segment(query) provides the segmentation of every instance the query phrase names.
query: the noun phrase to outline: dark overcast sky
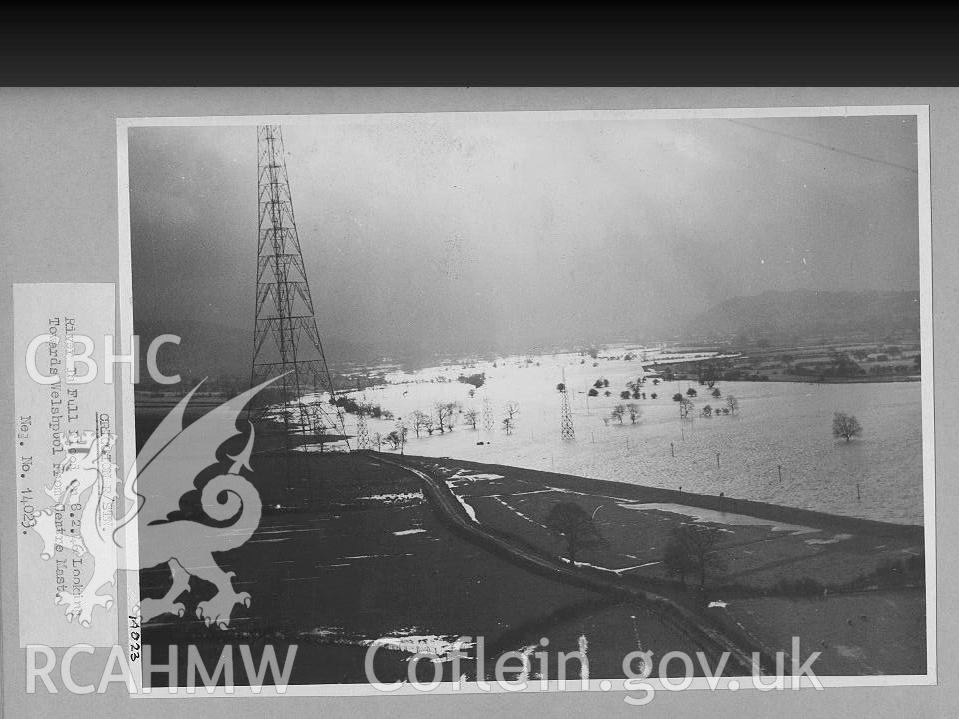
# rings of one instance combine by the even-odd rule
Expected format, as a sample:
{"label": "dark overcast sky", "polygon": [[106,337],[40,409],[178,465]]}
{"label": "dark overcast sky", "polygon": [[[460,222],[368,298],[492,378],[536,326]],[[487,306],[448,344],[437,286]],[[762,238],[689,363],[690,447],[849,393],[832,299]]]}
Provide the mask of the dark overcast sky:
{"label": "dark overcast sky", "polygon": [[[686,319],[725,299],[775,289],[860,290],[919,289],[916,120],[904,117],[662,120],[577,115],[452,113],[448,114],[332,117],[307,125],[286,125],[283,130],[297,222],[322,334],[364,342],[477,348],[636,337]],[[250,126],[133,128],[129,144],[136,322],[159,322],[174,317],[252,328],[257,223],[256,131]]]}

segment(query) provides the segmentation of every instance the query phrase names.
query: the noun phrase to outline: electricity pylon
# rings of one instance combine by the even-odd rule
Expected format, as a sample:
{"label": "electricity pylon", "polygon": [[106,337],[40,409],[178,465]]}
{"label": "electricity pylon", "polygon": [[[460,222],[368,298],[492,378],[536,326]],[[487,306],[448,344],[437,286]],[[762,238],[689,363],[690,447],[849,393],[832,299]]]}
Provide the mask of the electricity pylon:
{"label": "electricity pylon", "polygon": [[565,376],[565,368],[562,375],[562,382],[560,386],[561,404],[561,438],[564,440],[571,440],[575,439],[575,434],[568,394],[568,389]]}
{"label": "electricity pylon", "polygon": [[487,398],[483,401],[483,409],[482,414],[484,431],[492,432],[494,425],[494,417],[491,401]]}
{"label": "electricity pylon", "polygon": [[294,214],[282,133],[279,125],[257,126],[258,172],[258,241],[253,359],[251,387],[271,377],[283,376],[272,386],[276,389],[262,401],[271,405],[251,409],[251,419],[262,419],[265,414],[279,412],[283,427],[283,447],[288,455],[293,448],[306,442],[311,434],[320,437],[329,429],[339,430],[345,438],[342,416],[337,410],[331,418],[315,395],[311,402],[305,401],[307,395],[328,392],[331,399],[335,399],[335,390],[321,341]]}
{"label": "electricity pylon", "polygon": [[356,445],[358,450],[366,450],[371,449],[371,440],[366,417],[362,409],[357,418],[357,430]]}
{"label": "electricity pylon", "polygon": [[565,387],[560,391],[561,398],[561,438],[565,440],[571,440],[575,439],[575,434],[567,389]]}

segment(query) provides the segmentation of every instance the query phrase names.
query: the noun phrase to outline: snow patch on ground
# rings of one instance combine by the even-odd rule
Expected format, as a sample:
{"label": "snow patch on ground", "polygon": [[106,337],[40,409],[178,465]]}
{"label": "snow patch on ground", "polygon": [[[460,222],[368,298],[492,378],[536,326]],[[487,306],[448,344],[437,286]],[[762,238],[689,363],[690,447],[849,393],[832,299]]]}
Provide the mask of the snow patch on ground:
{"label": "snow patch on ground", "polygon": [[587,653],[588,649],[588,643],[586,635],[584,634],[579,637],[578,644],[578,649],[582,656],[581,663],[581,669],[580,676],[581,680],[589,680],[589,670]]}
{"label": "snow patch on ground", "polygon": [[834,544],[849,539],[854,535],[841,533],[840,534],[836,534],[832,537],[828,539],[818,538],[804,540],[807,545],[823,545]]}
{"label": "snow patch on ground", "polygon": [[470,482],[481,481],[492,481],[505,478],[501,475],[486,473],[469,473],[471,470],[461,469],[451,475],[450,480],[462,480]]}
{"label": "snow patch on ground", "polygon": [[427,656],[435,663],[450,661],[455,653],[476,645],[465,638],[454,635],[436,635],[422,634],[421,628],[413,627],[396,629],[391,636],[381,637],[374,639],[348,634],[340,627],[318,627],[299,635],[322,643],[361,646],[369,647],[374,646],[389,650],[407,653],[411,655],[409,659],[418,654]]}
{"label": "snow patch on ground", "polygon": [[470,505],[459,495],[454,492],[454,495],[458,501],[463,507],[466,512],[470,518],[474,523],[479,523],[475,512],[474,508]]}
{"label": "snow patch on ground", "polygon": [[402,536],[421,533],[425,533],[427,530],[420,528],[411,529],[393,532],[394,536]]}
{"label": "snow patch on ground", "polygon": [[639,565],[614,569],[602,566],[592,564],[587,562],[575,561],[571,562],[567,557],[560,557],[561,561],[579,568],[586,567],[619,575],[624,572],[643,567],[659,564],[661,562],[651,562]]}
{"label": "snow patch on ground", "polygon": [[414,502],[424,500],[424,496],[420,490],[414,492],[404,493],[389,493],[372,495],[358,498],[358,500],[372,501],[381,502],[389,504],[394,504]]}
{"label": "snow patch on ground", "polygon": [[529,679],[529,675],[532,664],[531,657],[533,653],[538,647],[538,645],[529,645],[521,648],[519,651],[523,658],[523,667],[520,671],[516,679],[517,682],[527,682]]}
{"label": "snow patch on ground", "polygon": [[344,635],[344,630],[340,627],[319,627],[303,633],[303,636],[307,636],[324,639],[329,638],[342,638]]}
{"label": "snow patch on ground", "polygon": [[746,515],[724,512],[672,503],[621,503],[617,505],[623,509],[641,511],[657,511],[683,515],[691,518],[696,522],[705,522],[737,526],[771,526],[772,531],[799,534],[815,533],[821,530],[799,525],[779,524],[772,521]]}
{"label": "snow patch on ground", "polygon": [[435,663],[450,661],[454,652],[460,652],[467,648],[475,646],[475,642],[471,642],[451,635],[408,635],[404,636],[381,637],[374,640],[365,640],[360,643],[365,646],[375,646],[391,650],[404,652],[414,655],[426,655]]}

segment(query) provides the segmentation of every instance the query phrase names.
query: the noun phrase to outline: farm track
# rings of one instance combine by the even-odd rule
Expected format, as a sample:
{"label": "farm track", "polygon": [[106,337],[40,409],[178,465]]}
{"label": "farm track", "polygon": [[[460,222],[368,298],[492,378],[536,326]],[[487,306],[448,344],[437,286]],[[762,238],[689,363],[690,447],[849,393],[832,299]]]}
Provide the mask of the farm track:
{"label": "farm track", "polygon": [[[563,582],[590,589],[608,596],[620,597],[640,602],[655,612],[664,621],[689,636],[704,648],[719,653],[728,652],[730,658],[746,676],[753,672],[751,651],[743,648],[738,642],[707,622],[687,608],[667,597],[641,589],[619,577],[609,577],[597,571],[568,565],[553,557],[546,556],[518,542],[508,535],[494,534],[470,518],[445,481],[394,459],[371,453],[375,459],[413,474],[422,481],[425,493],[442,519],[462,536],[524,568]],[[762,665],[769,666],[768,657],[762,656]]]}

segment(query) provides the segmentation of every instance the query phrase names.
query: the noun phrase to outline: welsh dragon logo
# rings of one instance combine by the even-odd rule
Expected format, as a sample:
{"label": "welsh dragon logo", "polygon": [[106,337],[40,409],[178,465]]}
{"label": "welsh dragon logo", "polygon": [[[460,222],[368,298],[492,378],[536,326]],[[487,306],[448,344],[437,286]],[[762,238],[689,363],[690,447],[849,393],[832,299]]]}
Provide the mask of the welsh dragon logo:
{"label": "welsh dragon logo", "polygon": [[[237,605],[251,606],[251,595],[233,589],[233,572],[223,572],[212,555],[242,546],[258,528],[263,508],[258,491],[241,472],[250,470],[255,431],[250,423],[244,449],[234,456],[227,455],[230,467],[198,486],[197,477],[223,464],[215,454],[224,443],[242,433],[235,424],[245,405],[276,377],[225,402],[184,428],[184,412],[202,381],[169,412],[143,446],[124,483],[123,494],[129,508],[114,528],[118,478],[110,456],[116,435],[72,434],[64,444],[68,454],[55,470],[53,482],[44,489],[54,504],[35,513],[35,529],[43,540],[41,558],[47,560],[67,552],[93,570],[85,582],[58,590],[56,603],[65,607],[66,619],[90,626],[96,606],[110,609],[114,602],[118,554],[125,524],[137,519],[139,564],[143,569],[168,564],[173,584],[162,599],[143,599],[139,608],[141,622],[168,613],[183,617],[186,606],[177,600],[189,590],[190,575],[207,580],[217,588],[214,597],[197,605],[197,616],[209,626],[227,628]],[[188,493],[198,494],[203,515],[200,520],[184,515],[180,502]]]}

